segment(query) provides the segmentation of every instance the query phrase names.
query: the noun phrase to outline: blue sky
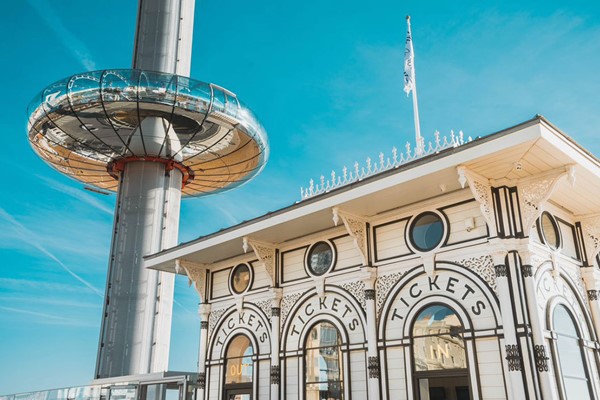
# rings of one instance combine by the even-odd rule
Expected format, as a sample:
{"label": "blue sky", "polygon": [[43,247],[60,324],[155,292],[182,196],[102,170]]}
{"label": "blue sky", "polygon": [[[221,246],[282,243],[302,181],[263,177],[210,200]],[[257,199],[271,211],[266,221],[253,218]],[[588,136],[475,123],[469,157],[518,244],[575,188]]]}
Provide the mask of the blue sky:
{"label": "blue sky", "polygon": [[[180,241],[189,240],[296,202],[308,180],[352,164],[402,146],[413,137],[412,102],[403,92],[402,76],[406,13],[412,16],[422,135],[431,140],[436,129],[446,135],[452,129],[473,136],[485,135],[529,119],[539,112],[598,157],[600,153],[600,4],[590,1],[498,1],[401,1],[310,0],[295,2],[264,0],[197,0],[191,77],[229,88],[256,112],[270,135],[271,159],[262,174],[245,186],[222,195],[183,201],[180,228]],[[1,128],[6,152],[0,161],[5,183],[0,196],[0,394],[89,383],[93,377],[115,197],[92,193],[47,166],[30,150],[26,137],[26,107],[37,92],[54,81],[85,70],[130,67],[137,2],[132,0],[23,0],[4,3],[0,23],[0,69],[3,75]],[[184,279],[177,280],[170,369],[195,370],[198,340],[197,296]]]}

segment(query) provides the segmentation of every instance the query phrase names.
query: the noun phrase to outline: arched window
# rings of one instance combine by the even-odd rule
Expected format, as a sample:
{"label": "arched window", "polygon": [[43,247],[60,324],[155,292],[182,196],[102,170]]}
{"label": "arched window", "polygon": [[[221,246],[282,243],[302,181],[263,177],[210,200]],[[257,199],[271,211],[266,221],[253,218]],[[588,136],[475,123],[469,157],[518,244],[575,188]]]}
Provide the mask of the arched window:
{"label": "arched window", "polygon": [[248,337],[244,335],[237,335],[231,341],[228,346],[226,354],[225,371],[225,390],[226,394],[225,398],[229,399],[233,394],[232,398],[249,399],[252,394],[253,372],[253,356],[254,354],[253,347]]}
{"label": "arched window", "polygon": [[431,305],[420,312],[413,323],[412,338],[413,361],[416,392],[419,400],[455,399],[460,400],[467,400],[471,398],[464,337],[463,338],[464,327],[457,314],[451,309],[443,305]]}
{"label": "arched window", "polygon": [[581,338],[572,315],[564,305],[558,305],[553,312],[553,321],[554,331],[556,335],[556,349],[561,373],[558,379],[562,379],[562,386],[569,399],[573,399],[584,400],[592,398],[589,380],[583,355],[581,345]]}
{"label": "arched window", "polygon": [[320,322],[312,327],[306,338],[305,345],[305,364],[306,400],[339,400],[343,399],[343,372],[342,363],[341,340],[339,333],[336,327],[328,322]]}

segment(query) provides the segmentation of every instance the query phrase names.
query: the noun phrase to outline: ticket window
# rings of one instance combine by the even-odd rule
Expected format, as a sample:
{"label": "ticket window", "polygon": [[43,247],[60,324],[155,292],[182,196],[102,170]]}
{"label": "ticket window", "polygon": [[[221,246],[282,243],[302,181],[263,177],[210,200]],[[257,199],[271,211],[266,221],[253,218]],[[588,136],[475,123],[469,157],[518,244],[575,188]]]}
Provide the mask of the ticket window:
{"label": "ticket window", "polygon": [[306,338],[304,349],[305,349],[305,400],[343,400],[344,385],[343,378],[342,343],[340,335],[336,327],[329,322],[323,321],[314,325],[309,332]]}
{"label": "ticket window", "polygon": [[253,347],[248,337],[244,335],[238,335],[229,344],[226,355],[225,372],[225,400],[252,400],[254,369],[253,358],[254,354]]}
{"label": "ticket window", "polygon": [[451,309],[444,305],[431,305],[421,311],[414,322],[412,332],[413,367],[416,387],[417,399],[422,400],[472,400],[464,337],[464,327],[458,315]]}

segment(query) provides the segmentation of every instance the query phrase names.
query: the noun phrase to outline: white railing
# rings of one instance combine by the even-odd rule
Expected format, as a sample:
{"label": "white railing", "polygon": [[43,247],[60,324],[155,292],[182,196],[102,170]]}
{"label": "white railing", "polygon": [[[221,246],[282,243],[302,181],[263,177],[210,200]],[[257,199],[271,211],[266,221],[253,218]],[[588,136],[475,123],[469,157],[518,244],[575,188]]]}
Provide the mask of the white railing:
{"label": "white railing", "polygon": [[354,163],[354,169],[350,170],[344,165],[341,176],[332,171],[329,179],[326,180],[324,175],[321,175],[319,182],[315,184],[313,179],[310,180],[309,187],[300,187],[301,201],[332,190],[364,179],[377,174],[400,166],[407,163],[439,152],[446,149],[456,147],[472,140],[469,136],[465,141],[463,132],[460,130],[457,136],[452,130],[449,138],[446,136],[440,137],[440,133],[436,130],[434,142],[429,142],[426,146],[422,138],[419,146],[412,150],[409,142],[405,145],[406,151],[399,153],[395,146],[392,150],[392,157],[387,159],[381,151],[379,155],[379,162],[374,162],[369,156],[366,160],[366,165],[362,166],[357,162]]}

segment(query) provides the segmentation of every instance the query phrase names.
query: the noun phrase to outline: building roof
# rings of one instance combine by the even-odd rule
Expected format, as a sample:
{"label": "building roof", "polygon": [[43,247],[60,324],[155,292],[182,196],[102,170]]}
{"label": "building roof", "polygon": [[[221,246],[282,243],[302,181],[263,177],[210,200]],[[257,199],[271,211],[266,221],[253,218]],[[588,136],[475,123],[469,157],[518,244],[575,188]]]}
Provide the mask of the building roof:
{"label": "building roof", "polygon": [[444,150],[372,176],[360,181],[341,187],[256,218],[146,257],[145,264],[148,268],[174,272],[177,258],[201,264],[210,264],[244,254],[242,246],[244,237],[275,244],[279,244],[333,227],[332,208],[337,207],[347,212],[369,218],[385,212],[456,191],[463,190],[458,178],[457,167],[462,166],[492,182],[492,186],[515,186],[517,181],[569,166],[574,166],[576,182],[574,188],[564,180],[560,182],[550,199],[575,215],[588,215],[600,212],[600,161],[544,118],[538,115],[528,121],[450,149]]}

